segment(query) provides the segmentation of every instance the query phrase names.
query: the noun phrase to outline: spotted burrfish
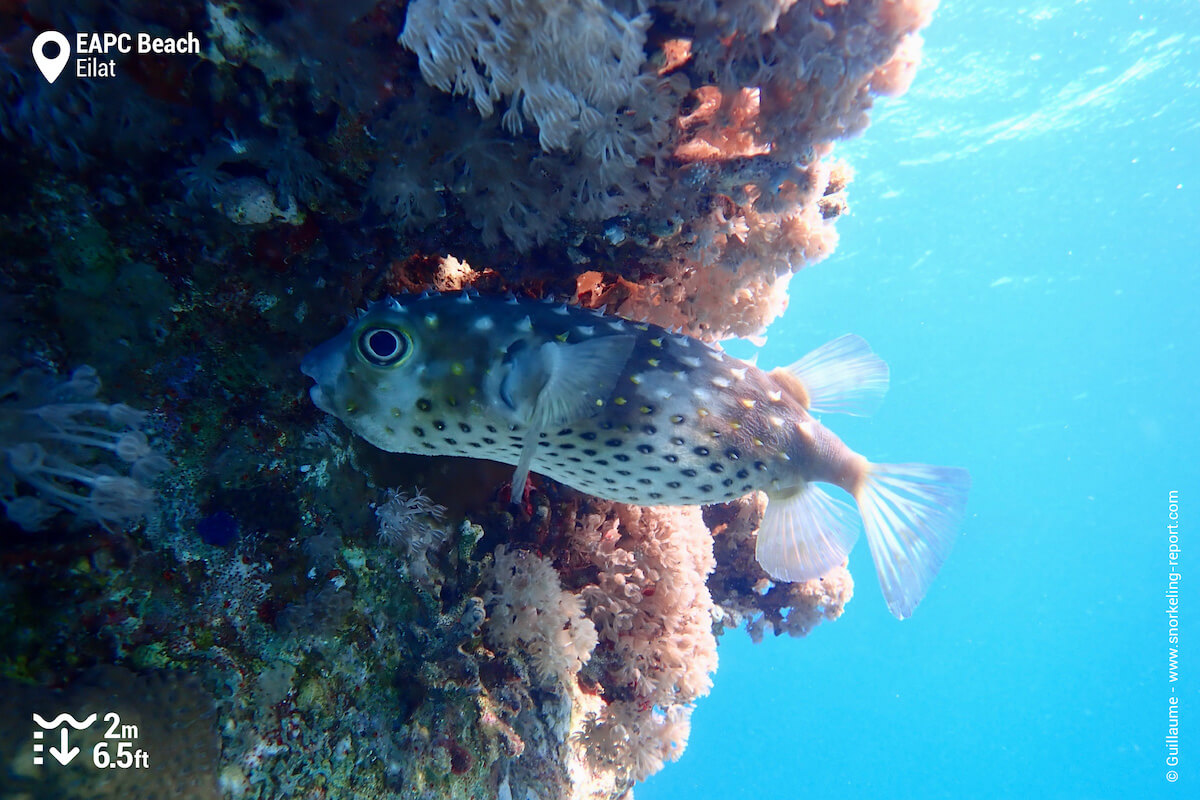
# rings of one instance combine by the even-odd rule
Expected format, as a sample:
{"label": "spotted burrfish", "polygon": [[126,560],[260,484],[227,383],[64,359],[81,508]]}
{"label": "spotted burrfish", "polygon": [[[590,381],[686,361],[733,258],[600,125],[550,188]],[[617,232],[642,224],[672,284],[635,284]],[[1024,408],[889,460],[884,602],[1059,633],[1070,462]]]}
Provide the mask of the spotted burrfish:
{"label": "spotted burrfish", "polygon": [[[341,333],[306,355],[301,370],[315,381],[311,399],[373,445],[388,451],[483,458],[514,465],[513,494],[519,496],[531,471],[601,498],[638,505],[719,504],[761,489],[769,500],[757,538],[756,555],[764,570],[777,581],[802,581],[818,577],[844,562],[864,526],[886,601],[895,617],[907,618],[923,597],[950,549],[971,482],[965,469],[914,464],[875,464],[853,451],[813,416],[825,412],[867,414],[881,401],[888,385],[888,367],[857,335],[841,336],[790,366],[767,372],[692,337],[583,308],[534,300],[459,293],[388,298],[362,311]],[[859,512],[827,489],[823,483],[842,488],[856,500]]]}

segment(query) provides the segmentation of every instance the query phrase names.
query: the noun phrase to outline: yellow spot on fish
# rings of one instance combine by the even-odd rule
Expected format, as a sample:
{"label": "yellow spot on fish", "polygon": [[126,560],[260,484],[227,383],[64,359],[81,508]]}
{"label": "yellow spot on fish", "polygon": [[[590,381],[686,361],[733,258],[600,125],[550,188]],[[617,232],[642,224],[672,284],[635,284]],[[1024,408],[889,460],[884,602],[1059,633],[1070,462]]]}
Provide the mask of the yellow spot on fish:
{"label": "yellow spot on fish", "polygon": [[464,365],[460,362],[454,362],[451,366],[451,373],[457,376],[463,375],[465,370]]}
{"label": "yellow spot on fish", "polygon": [[742,398],[739,402],[744,408],[749,409],[753,409],[757,403],[752,399],[746,398]]}
{"label": "yellow spot on fish", "polygon": [[639,385],[642,383],[642,379],[640,375],[634,375],[630,377],[630,381],[635,385]]}
{"label": "yellow spot on fish", "polygon": [[633,326],[638,330],[643,331],[648,331],[650,327],[646,324],[642,323],[638,323]]}
{"label": "yellow spot on fish", "polygon": [[436,314],[430,313],[425,316],[424,320],[427,326],[431,328],[436,328],[438,325],[438,319]]}
{"label": "yellow spot on fish", "polygon": [[663,342],[662,338],[658,338],[649,340],[651,345],[655,347],[661,347]]}
{"label": "yellow spot on fish", "polygon": [[597,407],[601,407],[605,404],[604,403],[603,399],[597,399],[596,401],[596,405]]}
{"label": "yellow spot on fish", "polygon": [[647,362],[650,366],[654,367],[658,367],[660,363],[659,359],[651,358]]}
{"label": "yellow spot on fish", "polygon": [[564,332],[554,337],[557,341],[565,343],[567,340],[569,335],[568,332]]}
{"label": "yellow spot on fish", "polygon": [[771,423],[776,427],[783,427],[784,422],[783,419],[777,416],[771,416],[770,419]]}
{"label": "yellow spot on fish", "polygon": [[349,413],[353,413],[357,411],[357,405],[354,403],[346,403],[346,411]]}
{"label": "yellow spot on fish", "polygon": [[396,407],[392,407],[390,410],[392,417],[400,417],[401,413],[400,409]]}
{"label": "yellow spot on fish", "polygon": [[761,439],[755,438],[753,440],[753,444],[756,446],[760,447],[764,445],[764,443]]}
{"label": "yellow spot on fish", "polygon": [[457,407],[458,403],[457,398],[452,396],[448,396],[446,400],[447,404],[452,407]]}
{"label": "yellow spot on fish", "polygon": [[730,421],[730,427],[734,430],[740,430],[742,426],[739,422],[735,421]]}
{"label": "yellow spot on fish", "polygon": [[701,417],[707,417],[711,413],[707,409],[703,408],[697,408],[697,415]]}
{"label": "yellow spot on fish", "polygon": [[627,403],[627,399],[623,397],[618,397],[613,400],[616,405],[624,405]]}
{"label": "yellow spot on fish", "polygon": [[730,372],[733,377],[737,380],[743,380],[747,372],[747,368],[742,368],[738,369],[731,369]]}
{"label": "yellow spot on fish", "polygon": [[773,402],[780,402],[782,398],[782,391],[768,391],[768,398]]}
{"label": "yellow spot on fish", "polygon": [[711,383],[715,386],[723,389],[731,387],[731,382],[727,378],[721,377],[716,377],[711,380]]}
{"label": "yellow spot on fish", "polygon": [[643,406],[639,409],[642,414],[648,414],[652,413],[653,409],[648,406]]}

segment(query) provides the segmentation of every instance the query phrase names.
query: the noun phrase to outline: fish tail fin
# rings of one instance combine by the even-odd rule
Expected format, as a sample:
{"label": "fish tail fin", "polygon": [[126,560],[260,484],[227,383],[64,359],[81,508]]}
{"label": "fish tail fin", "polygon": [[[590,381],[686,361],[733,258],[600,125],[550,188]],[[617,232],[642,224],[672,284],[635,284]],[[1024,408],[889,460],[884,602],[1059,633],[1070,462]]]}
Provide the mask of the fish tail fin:
{"label": "fish tail fin", "polygon": [[854,491],[884,596],[893,615],[900,619],[908,618],[925,594],[952,547],[956,530],[963,516],[970,485],[970,476],[966,469],[918,464],[868,464]]}
{"label": "fish tail fin", "polygon": [[773,579],[792,582],[804,581],[820,577],[844,563],[860,532],[858,516],[851,505],[834,497],[815,484],[807,484],[789,496],[771,496],[757,536],[756,557],[762,567]]}

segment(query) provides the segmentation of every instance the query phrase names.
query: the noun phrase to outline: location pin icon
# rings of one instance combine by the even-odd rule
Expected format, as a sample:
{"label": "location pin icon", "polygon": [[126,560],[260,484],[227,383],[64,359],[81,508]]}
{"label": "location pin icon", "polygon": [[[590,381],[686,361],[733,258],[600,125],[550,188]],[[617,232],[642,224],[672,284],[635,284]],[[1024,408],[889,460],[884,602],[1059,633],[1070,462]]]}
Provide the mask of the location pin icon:
{"label": "location pin icon", "polygon": [[[70,46],[67,38],[57,31],[47,30],[38,35],[34,41],[32,50],[35,62],[47,81],[52,84],[59,77],[70,58]],[[51,57],[46,56],[45,51],[46,45],[52,42],[57,44],[59,51],[57,56]]]}

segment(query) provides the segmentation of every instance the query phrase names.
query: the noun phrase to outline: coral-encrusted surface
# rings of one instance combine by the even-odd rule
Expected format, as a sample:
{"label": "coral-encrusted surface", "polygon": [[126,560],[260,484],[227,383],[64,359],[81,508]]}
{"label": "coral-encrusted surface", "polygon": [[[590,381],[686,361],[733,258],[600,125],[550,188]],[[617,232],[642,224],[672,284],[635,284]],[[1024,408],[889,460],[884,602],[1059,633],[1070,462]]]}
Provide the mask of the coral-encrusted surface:
{"label": "coral-encrusted surface", "polygon": [[[708,691],[716,666],[716,636],[732,627],[799,635],[840,613],[852,590],[844,569],[805,585],[773,585],[754,563],[755,499],[707,509],[641,509],[593,500],[539,478],[515,510],[507,504],[509,471],[484,462],[385,456],[312,407],[297,363],[354,308],[389,291],[471,288],[557,296],[712,339],[757,333],[785,307],[788,278],[833,249],[851,170],[833,157],[833,141],[862,131],[875,96],[903,92],[917,63],[932,0],[856,0],[515,3],[215,0],[174,4],[28,1],[0,6],[1,239],[0,290],[0,486],[8,513],[0,533],[0,676],[24,689],[3,691],[4,719],[82,710],[90,687],[115,687],[108,702],[137,714],[158,703],[164,732],[144,740],[161,792],[224,797],[617,797],[683,750],[692,705]],[[121,54],[114,79],[43,81],[30,56],[34,36],[47,30],[145,30],[201,38],[201,55]],[[75,770],[52,779],[33,770],[24,729],[2,740],[0,796],[128,797],[128,784]],[[93,442],[24,446],[46,432],[22,423],[33,408],[78,401],[71,375],[98,376],[87,388],[103,420],[63,409],[58,421]],[[126,506],[87,506],[92,484],[125,489]]]}

